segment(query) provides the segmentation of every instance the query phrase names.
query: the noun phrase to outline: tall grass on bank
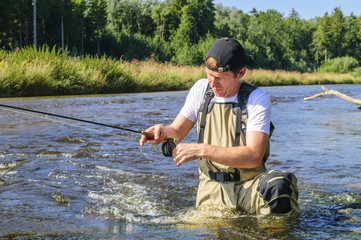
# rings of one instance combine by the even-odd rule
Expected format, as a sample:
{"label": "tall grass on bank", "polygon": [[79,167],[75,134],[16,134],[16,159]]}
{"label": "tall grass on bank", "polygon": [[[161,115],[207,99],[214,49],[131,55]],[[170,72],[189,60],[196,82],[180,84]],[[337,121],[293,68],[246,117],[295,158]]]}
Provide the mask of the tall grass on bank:
{"label": "tall grass on bank", "polygon": [[248,70],[245,75],[244,80],[254,85],[259,86],[271,86],[294,85],[309,85],[332,84],[361,84],[361,72],[339,74],[337,73],[307,73],[291,72],[279,70],[278,71],[262,70]]}
{"label": "tall grass on bank", "polygon": [[[116,93],[158,91],[181,90],[189,89],[198,79],[206,77],[204,66],[193,67],[173,65],[167,62],[157,62],[151,57],[142,62],[134,59],[130,62],[108,58],[104,56],[100,58],[88,56],[82,58],[74,57],[69,57],[67,52],[63,52],[54,48],[42,47],[38,49],[30,47],[19,50],[8,52],[0,50],[0,97],[25,96],[62,95],[85,94]],[[318,84],[350,84],[361,83],[361,69],[357,69],[354,73],[337,74],[327,73],[305,73],[278,71],[254,70],[248,70],[243,80],[258,86],[291,85]]]}
{"label": "tall grass on bank", "polygon": [[184,90],[188,89],[198,80],[206,77],[205,68],[197,66],[180,66],[171,64],[168,62],[157,62],[151,57],[144,61],[140,61],[133,59],[130,63],[126,62],[123,62],[124,68],[130,75],[134,80],[137,86],[137,91],[159,91],[180,90]]}
{"label": "tall grass on bank", "polygon": [[115,60],[105,57],[99,58],[90,56],[86,56],[81,59],[78,57],[69,57],[67,52],[63,52],[54,48],[42,47],[37,50],[32,47],[28,47],[20,50],[9,52],[0,50],[0,96],[4,97],[9,96],[33,96],[56,95],[90,94],[107,93],[124,93],[129,92],[152,91],[177,90],[189,88],[194,82],[200,78],[205,77],[204,68],[194,67],[186,67],[175,66],[167,63],[155,62],[153,57],[141,62],[135,59],[131,62],[127,62],[120,60]]}

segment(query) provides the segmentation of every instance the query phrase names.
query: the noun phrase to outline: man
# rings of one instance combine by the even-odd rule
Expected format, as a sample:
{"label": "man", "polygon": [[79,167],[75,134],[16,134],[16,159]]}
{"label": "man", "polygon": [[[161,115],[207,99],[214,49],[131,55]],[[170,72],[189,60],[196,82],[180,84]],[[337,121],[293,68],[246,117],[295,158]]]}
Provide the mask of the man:
{"label": "man", "polygon": [[197,196],[196,207],[224,207],[256,214],[278,214],[293,215],[299,213],[296,178],[292,173],[277,171],[266,171],[265,162],[269,154],[270,118],[270,111],[271,105],[269,97],[261,90],[240,80],[246,73],[245,65],[251,65],[253,60],[245,54],[244,50],[240,43],[233,39],[223,38],[218,40],[211,46],[205,59],[207,78],[199,80],[191,89],[188,95],[184,106],[170,126],[156,125],[145,131],[154,132],[154,139],[148,139],[145,135],[139,140],[142,147],[146,141],[152,144],[158,144],[168,137],[177,139],[181,141],[186,136],[196,122],[197,124],[198,143],[190,144],[178,144],[173,151],[174,161],[178,167],[187,162],[196,160],[199,169],[200,179]]}

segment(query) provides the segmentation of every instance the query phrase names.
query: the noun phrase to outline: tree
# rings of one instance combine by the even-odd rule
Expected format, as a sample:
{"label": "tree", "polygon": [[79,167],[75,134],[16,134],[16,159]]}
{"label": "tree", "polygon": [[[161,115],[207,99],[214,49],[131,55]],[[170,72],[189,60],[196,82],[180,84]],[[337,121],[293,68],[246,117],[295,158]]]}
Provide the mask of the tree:
{"label": "tree", "polygon": [[[268,69],[279,69],[305,71],[321,65],[324,61],[337,57],[351,56],[360,61],[361,57],[361,18],[353,14],[345,17],[339,7],[335,8],[330,16],[326,11],[325,16],[309,20],[301,19],[294,8],[287,17],[275,10],[259,11],[255,9],[246,14],[236,8],[225,7],[221,4],[214,5],[213,0],[36,0],[36,18],[33,17],[33,9],[35,0],[16,0],[10,1],[0,0],[0,48],[8,50],[33,44],[63,47],[70,50],[71,55],[106,53],[114,57],[123,57],[128,60],[134,58],[143,59],[154,53],[154,59],[168,60],[173,56],[173,63],[190,64],[201,64],[211,42],[221,37],[231,37],[240,41],[248,54],[254,58],[256,66]],[[33,19],[36,26],[36,31],[33,30]]]}
{"label": "tree", "polygon": [[[107,4],[105,0],[89,0],[88,6],[85,18],[85,22],[86,36],[88,38],[90,50],[92,53],[97,52],[99,58],[101,54],[100,49],[100,43],[107,21]],[[94,42],[98,43],[97,44],[96,52],[92,46],[93,46]]]}
{"label": "tree", "polygon": [[195,35],[195,22],[194,13],[195,9],[193,5],[185,5],[182,9],[183,13],[182,15],[181,22],[177,31],[173,38],[172,43],[173,49],[175,49],[175,57],[171,61],[183,64],[189,64],[187,65],[193,64],[188,60],[191,58],[191,54],[195,54],[189,51],[192,45],[195,41],[196,36]]}
{"label": "tree", "polygon": [[36,0],[34,0],[33,3],[33,10],[34,8],[33,13],[33,33],[34,45],[36,48],[37,44],[37,26],[36,24],[37,20],[37,16],[36,12],[37,14],[36,10],[37,10]]}
{"label": "tree", "polygon": [[173,41],[176,45],[176,47],[180,47],[185,44],[195,43],[197,38],[196,33],[196,20],[194,16],[196,14],[194,14],[196,10],[192,4],[188,4],[190,5],[185,5],[182,9],[183,12],[180,25],[175,36],[175,39]]}
{"label": "tree", "polygon": [[5,0],[0,0],[0,48],[7,49],[12,49],[16,47],[22,47],[24,43],[26,44],[31,41],[33,32],[31,27],[33,22],[33,8],[32,6],[33,0],[14,0],[10,2]]}
{"label": "tree", "polygon": [[285,24],[283,19],[283,15],[275,10],[268,10],[265,12],[262,11],[258,13],[254,13],[255,17],[250,18],[250,24],[248,30],[249,35],[247,41],[257,46],[259,50],[257,58],[257,62],[263,66],[261,67],[272,69],[280,69],[284,68],[287,64],[285,59],[283,58],[283,54],[287,45],[286,41],[287,37],[285,30]]}
{"label": "tree", "polygon": [[345,25],[345,19],[342,12],[340,8],[335,8],[331,16],[330,26],[331,40],[330,38],[331,52],[332,50],[334,56],[342,57],[341,56],[341,52],[342,42],[343,44],[346,29]]}
{"label": "tree", "polygon": [[170,13],[168,21],[170,37],[168,39],[172,41],[177,32],[177,30],[179,27],[182,17],[183,11],[183,7],[189,2],[186,0],[168,0],[169,2],[169,11]]}
{"label": "tree", "polygon": [[195,34],[194,43],[198,43],[199,39],[204,36],[209,32],[213,33],[215,17],[214,16],[214,7],[213,0],[194,0],[189,3],[194,6],[193,15],[194,13],[193,17],[195,20]]}
{"label": "tree", "polygon": [[[205,36],[209,32],[213,32],[214,26],[214,6],[212,0],[196,0],[190,1],[178,0],[174,0],[170,6],[170,10],[174,9],[173,22],[174,25],[178,26],[171,31],[171,40],[173,41],[175,37],[179,38],[179,32],[186,32],[188,40],[193,43],[198,43],[199,39]],[[179,7],[181,7],[181,11],[179,11]]]}
{"label": "tree", "polygon": [[289,61],[289,65],[286,70],[294,70],[303,72],[308,70],[311,65],[312,54],[309,47],[312,43],[312,35],[315,30],[314,24],[310,21],[306,21],[301,19],[295,9],[292,9],[290,14],[285,20],[285,32],[287,36],[285,42],[285,48],[284,57]]}
{"label": "tree", "polygon": [[230,32],[231,32],[229,24],[231,11],[230,7],[226,6],[225,7],[220,3],[215,6],[215,14],[214,18],[215,18],[214,24],[215,28],[215,33],[218,37],[218,38],[222,37],[231,36]]}
{"label": "tree", "polygon": [[170,33],[169,29],[168,24],[171,14],[171,12],[169,6],[170,6],[169,2],[164,2],[163,4],[157,5],[153,8],[152,14],[152,18],[154,22],[155,22],[157,26],[155,34],[156,35],[160,36],[161,39],[169,39]]}
{"label": "tree", "polygon": [[233,37],[242,41],[246,41],[248,37],[248,28],[250,16],[244,13],[233,8],[232,9],[229,19],[229,23],[230,35]]}
{"label": "tree", "polygon": [[361,34],[360,36],[361,30],[361,25],[359,24],[358,23],[359,19],[352,13],[351,12],[350,16],[346,17],[346,31],[342,47],[345,49],[347,55],[352,56],[357,59],[358,58],[357,49],[361,42]]}
{"label": "tree", "polygon": [[356,50],[356,54],[358,57],[359,60],[361,57],[361,17],[358,17],[357,23],[358,33],[357,31],[356,36],[358,40]]}
{"label": "tree", "polygon": [[251,53],[254,59],[255,63],[255,67],[259,67],[262,66],[262,68],[268,68],[268,58],[266,54],[265,45],[263,45],[264,40],[264,36],[260,22],[256,16],[259,14],[255,12],[255,8],[253,12],[254,14],[250,17],[249,21],[248,32],[248,37],[246,41],[244,43],[246,50],[248,49]]}
{"label": "tree", "polygon": [[73,12],[71,19],[69,19],[70,24],[69,27],[72,31],[73,34],[72,34],[70,38],[71,44],[73,47],[74,54],[79,54],[79,50],[77,49],[80,49],[80,55],[84,55],[84,23],[86,8],[86,0],[72,0],[72,7],[73,5],[72,14]]}
{"label": "tree", "polygon": [[130,34],[139,33],[148,36],[152,35],[154,31],[155,25],[152,20],[152,11],[155,4],[156,6],[156,2],[151,0],[129,0],[125,1],[113,0],[107,0],[108,4],[109,20],[110,21],[112,30],[119,34],[119,30],[120,31]]}
{"label": "tree", "polygon": [[285,27],[286,25],[285,31],[287,31],[288,38],[286,40],[286,49],[284,56],[285,56],[290,59],[299,59],[298,52],[299,48],[302,48],[303,46],[301,39],[301,34],[302,34],[300,25],[301,23],[301,19],[300,21],[299,14],[293,8],[289,16],[285,20]]}
{"label": "tree", "polygon": [[250,18],[252,17],[246,14],[234,7],[231,8],[227,7],[223,7],[222,4],[217,4],[215,8],[215,17],[214,26],[216,30],[213,32],[219,37],[230,37],[238,39],[242,41],[246,41],[248,36],[248,26],[250,23]]}
{"label": "tree", "polygon": [[332,37],[331,26],[331,19],[327,12],[326,12],[322,18],[319,18],[318,25],[317,33],[315,33],[314,37],[314,43],[313,45],[318,47],[317,51],[322,52],[320,51],[324,51],[324,60],[327,61],[328,57],[328,52],[331,48]]}

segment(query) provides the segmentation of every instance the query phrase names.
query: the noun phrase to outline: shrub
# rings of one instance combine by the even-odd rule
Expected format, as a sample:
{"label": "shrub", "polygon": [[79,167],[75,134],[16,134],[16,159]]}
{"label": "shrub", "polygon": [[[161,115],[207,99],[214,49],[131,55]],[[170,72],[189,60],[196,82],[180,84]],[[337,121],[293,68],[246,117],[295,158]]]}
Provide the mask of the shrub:
{"label": "shrub", "polygon": [[359,67],[355,69],[351,74],[356,77],[361,77],[361,67]]}
{"label": "shrub", "polygon": [[346,56],[348,57],[340,57],[332,59],[328,61],[325,61],[321,66],[319,70],[319,72],[323,73],[325,72],[344,73],[351,72],[356,68],[359,66],[358,62],[355,58]]}

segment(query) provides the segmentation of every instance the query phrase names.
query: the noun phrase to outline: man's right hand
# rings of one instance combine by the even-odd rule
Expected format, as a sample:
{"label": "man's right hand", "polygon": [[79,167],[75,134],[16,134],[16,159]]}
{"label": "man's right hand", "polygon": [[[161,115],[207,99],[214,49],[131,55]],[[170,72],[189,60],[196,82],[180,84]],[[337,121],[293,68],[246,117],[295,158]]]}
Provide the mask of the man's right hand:
{"label": "man's right hand", "polygon": [[144,131],[147,132],[155,134],[153,138],[149,138],[149,135],[148,137],[143,134],[139,142],[140,142],[140,146],[144,146],[144,143],[147,142],[153,145],[159,144],[159,143],[163,142],[166,136],[164,132],[164,127],[162,124],[158,124],[151,127]]}

